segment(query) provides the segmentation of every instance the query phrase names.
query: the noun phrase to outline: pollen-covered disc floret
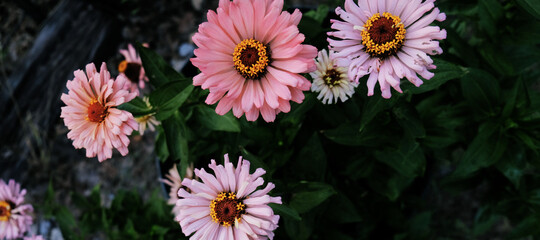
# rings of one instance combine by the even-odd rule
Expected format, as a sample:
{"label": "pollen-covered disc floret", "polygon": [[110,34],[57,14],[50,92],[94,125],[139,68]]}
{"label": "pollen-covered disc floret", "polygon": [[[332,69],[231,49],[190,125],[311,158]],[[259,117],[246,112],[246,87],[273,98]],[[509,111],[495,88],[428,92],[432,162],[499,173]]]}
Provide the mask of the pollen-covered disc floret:
{"label": "pollen-covered disc floret", "polygon": [[244,78],[249,79],[260,79],[266,72],[266,68],[269,64],[269,51],[267,51],[267,47],[259,41],[252,39],[245,39],[235,47],[233,55],[233,59],[235,68]]}
{"label": "pollen-covered disc floret", "polygon": [[2,180],[0,178],[0,239],[13,239],[22,238],[24,233],[29,230],[33,220],[32,218],[33,208],[31,204],[24,204],[24,198],[26,194],[26,190],[21,188],[20,184],[11,179],[7,184]]}
{"label": "pollen-covered disc floret", "polygon": [[301,103],[304,99],[303,91],[309,90],[312,83],[300,74],[315,71],[314,59],[317,54],[317,49],[310,45],[302,44],[305,38],[303,34],[299,32],[298,27],[302,14],[298,9],[291,13],[283,10],[283,0],[220,0],[216,11],[208,10],[207,17],[208,21],[199,25],[198,32],[191,38],[198,48],[194,50],[195,57],[191,59],[192,64],[199,69],[200,73],[193,78],[193,85],[210,90],[205,102],[210,105],[217,103],[216,113],[223,115],[230,111],[238,118],[245,116],[248,121],[255,121],[261,116],[267,122],[273,122],[279,112],[289,112],[291,108],[290,101]]}
{"label": "pollen-covered disc floret", "polygon": [[435,0],[396,0],[392,1],[370,0],[345,0],[344,9],[340,7],[336,8],[336,14],[340,16],[343,21],[331,19],[332,27],[336,31],[327,33],[332,38],[328,38],[330,50],[335,51],[336,62],[338,66],[348,67],[348,76],[351,81],[358,82],[362,76],[369,75],[366,84],[368,88],[368,96],[373,95],[375,86],[378,82],[383,98],[391,98],[391,88],[401,93],[400,80],[405,78],[416,86],[420,86],[423,82],[419,75],[424,79],[429,79],[433,77],[434,73],[428,71],[436,68],[430,55],[440,54],[444,51],[440,48],[438,40],[446,39],[446,31],[436,26],[429,26],[434,20],[443,21],[447,16],[434,6]]}
{"label": "pollen-covered disc floret", "polygon": [[400,18],[389,13],[385,12],[381,18],[379,13],[374,14],[365,24],[361,32],[362,38],[362,43],[365,47],[364,51],[365,51],[373,57],[385,58],[396,53],[400,49],[404,42],[406,30],[401,22]]}
{"label": "pollen-covered disc floret", "polygon": [[129,81],[122,74],[115,79],[111,77],[104,62],[98,72],[93,63],[86,65],[86,73],[81,70],[74,71],[75,78],[67,82],[68,94],[62,94],[61,99],[67,106],[62,107],[61,116],[64,120],[65,124],[70,131],[67,133],[68,138],[73,140],[73,144],[76,149],[85,148],[87,157],[93,157],[97,156],[100,162],[112,157],[112,149],[115,148],[124,156],[128,153],[128,146],[130,142],[128,137],[138,126],[131,113],[115,108],[121,104],[130,101],[137,95],[137,92],[129,92],[125,86],[129,85]]}
{"label": "pollen-covered disc floret", "polygon": [[223,226],[232,226],[237,221],[241,220],[241,215],[246,212],[244,211],[246,206],[241,200],[236,198],[236,194],[231,192],[223,192],[218,194],[218,195],[215,199],[211,201],[210,206],[210,214],[214,222],[218,223]]}
{"label": "pollen-covered disc floret", "polygon": [[269,182],[266,187],[260,188],[264,183],[262,176],[266,172],[259,167],[252,175],[250,171],[250,163],[240,157],[236,167],[230,162],[227,154],[223,165],[218,165],[213,159],[209,165],[215,174],[208,173],[203,169],[195,169],[195,175],[203,181],[185,179],[181,182],[184,187],[178,191],[179,200],[177,202],[179,213],[176,218],[180,225],[184,234],[192,239],[219,239],[223,240],[246,239],[273,239],[274,235],[273,231],[278,227],[279,216],[274,214],[273,209],[267,204],[272,203],[281,204],[281,197],[269,197],[268,193],[275,185]]}

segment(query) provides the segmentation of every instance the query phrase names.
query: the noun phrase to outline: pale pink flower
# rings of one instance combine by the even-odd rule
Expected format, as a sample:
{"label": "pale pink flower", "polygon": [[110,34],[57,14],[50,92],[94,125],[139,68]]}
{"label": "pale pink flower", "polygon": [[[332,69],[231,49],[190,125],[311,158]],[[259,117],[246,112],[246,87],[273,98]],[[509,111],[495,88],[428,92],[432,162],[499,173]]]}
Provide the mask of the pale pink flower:
{"label": "pale pink flower", "polygon": [[[161,125],[160,124],[160,122],[156,119],[155,114],[156,113],[153,113],[139,117],[134,118],[137,122],[139,126],[138,130],[140,135],[144,135],[144,132],[148,129],[151,131],[155,131],[155,126]],[[143,101],[146,103],[147,107],[151,108],[150,102],[149,101],[149,97],[144,96]]]}
{"label": "pale pink flower", "polygon": [[[125,76],[131,82],[126,85],[132,92],[138,92],[138,88],[143,89],[145,88],[145,82],[149,81],[148,77],[145,75],[145,71],[142,65],[142,61],[139,55],[135,49],[131,44],[128,44],[128,49],[122,49],[118,51],[126,58],[118,65],[118,69],[121,75]],[[143,46],[147,47],[147,44],[143,44]]]}
{"label": "pale pink flower", "polygon": [[337,103],[339,98],[343,103],[353,95],[358,84],[350,81],[347,74],[347,67],[336,66],[333,52],[328,53],[325,48],[324,50],[319,51],[316,64],[317,64],[317,70],[310,73],[311,77],[314,79],[311,87],[311,91],[320,93],[317,97],[324,104],[328,104]]}
{"label": "pale pink flower", "polygon": [[23,204],[26,193],[25,189],[21,190],[21,186],[12,179],[7,184],[2,180],[0,178],[0,239],[10,239],[21,238],[23,235],[29,228],[33,220],[31,215],[33,214],[33,207],[29,204]]}
{"label": "pale pink flower", "polygon": [[328,39],[331,49],[337,52],[338,64],[342,66],[349,66],[348,75],[351,80],[357,82],[363,75],[369,75],[367,82],[368,96],[374,95],[374,85],[378,82],[384,98],[391,98],[391,87],[401,93],[400,84],[400,79],[405,77],[418,88],[423,82],[416,74],[428,80],[435,75],[427,70],[436,68],[429,55],[441,54],[443,50],[439,46],[439,42],[433,40],[441,40],[446,38],[446,31],[436,26],[429,26],[434,20],[443,21],[447,16],[434,6],[434,0],[396,0],[392,1],[380,0],[358,0],[358,5],[351,0],[345,0],[345,10],[336,7],[336,13],[345,21],[332,20],[332,29],[339,30],[327,34],[341,40]]}
{"label": "pale pink flower", "polygon": [[301,44],[304,40],[304,35],[300,33],[297,26],[300,21],[302,15],[297,8],[292,14],[282,11],[283,5],[283,0],[261,0],[257,1],[247,0],[220,0],[217,12],[209,11],[207,15],[208,21],[199,25],[199,31],[192,38],[194,42],[199,48],[194,51],[196,58],[191,59],[192,63],[202,71],[192,79],[194,85],[210,91],[206,100],[206,104],[213,104],[219,101],[215,111],[221,116],[232,109],[234,115],[239,118],[245,113],[247,121],[255,121],[260,113],[265,121],[270,122],[275,121],[276,113],[290,111],[290,100],[299,103],[303,102],[304,96],[303,91],[309,90],[311,83],[299,73],[307,73],[315,70],[314,58],[317,54],[317,49],[310,45]]}
{"label": "pale pink flower", "polygon": [[195,174],[203,181],[184,179],[182,183],[191,193],[182,188],[178,193],[179,199],[176,204],[180,207],[180,214],[176,218],[186,236],[191,235],[190,239],[219,239],[223,240],[246,239],[273,239],[274,235],[273,231],[278,227],[279,215],[274,215],[272,208],[267,204],[272,203],[281,204],[281,197],[269,197],[268,192],[276,186],[270,182],[264,189],[257,189],[265,183],[261,176],[266,172],[259,167],[254,173],[250,174],[250,162],[240,157],[236,167],[230,162],[227,154],[223,165],[217,165],[213,159],[209,165],[215,174],[208,173],[203,169],[195,169]]}
{"label": "pale pink flower", "polygon": [[[174,206],[172,211],[175,217],[179,215],[180,207],[176,205],[178,199],[178,192],[182,185],[182,179],[178,171],[176,163],[170,170],[168,174],[166,174],[166,179],[161,179],[162,182],[166,184],[170,187],[169,196],[167,203]],[[194,169],[193,164],[190,164],[187,169],[184,177],[187,179],[193,179],[193,173]]]}
{"label": "pale pink flower", "polygon": [[126,111],[117,109],[116,106],[129,101],[136,97],[137,93],[130,92],[122,87],[129,81],[123,76],[119,76],[115,79],[110,77],[110,73],[107,70],[105,63],[103,63],[98,73],[95,66],[93,63],[86,65],[86,75],[81,69],[74,72],[75,79],[67,82],[68,94],[62,94],[61,99],[68,106],[62,107],[61,117],[70,131],[67,136],[73,140],[74,147],[78,149],[85,148],[87,157],[93,157],[97,156],[100,162],[112,157],[112,150],[114,146],[124,157],[128,152],[128,146],[130,142],[128,137],[138,126],[131,113]]}
{"label": "pale pink flower", "polygon": [[37,236],[32,236],[24,237],[23,240],[44,240],[44,238],[40,235],[35,235]]}

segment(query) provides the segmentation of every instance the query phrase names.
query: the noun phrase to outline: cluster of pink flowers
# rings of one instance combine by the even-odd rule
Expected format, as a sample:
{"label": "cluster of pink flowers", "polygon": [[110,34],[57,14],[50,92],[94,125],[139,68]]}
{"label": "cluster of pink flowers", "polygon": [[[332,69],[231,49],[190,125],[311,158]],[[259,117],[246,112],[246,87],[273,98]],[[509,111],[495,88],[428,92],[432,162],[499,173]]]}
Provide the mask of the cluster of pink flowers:
{"label": "cluster of pink flowers", "polygon": [[[362,77],[366,76],[367,96],[374,95],[375,85],[379,84],[382,97],[391,98],[391,89],[401,93],[401,79],[405,78],[418,87],[424,82],[419,78],[430,79],[434,74],[428,70],[436,68],[430,55],[443,53],[438,41],[446,38],[446,31],[430,25],[434,20],[443,21],[446,15],[434,7],[435,0],[357,0],[345,0],[344,9],[339,7],[335,10],[342,20],[331,20],[333,31],[328,33],[328,49],[318,50],[311,45],[303,44],[305,37],[297,28],[302,16],[298,8],[291,13],[283,11],[283,0],[220,0],[216,11],[207,11],[207,22],[202,23],[192,39],[197,46],[191,61],[201,72],[193,78],[193,85],[210,90],[205,103],[216,104],[216,113],[223,115],[230,111],[238,118],[245,116],[248,121],[256,121],[261,115],[265,122],[274,122],[278,113],[291,111],[291,101],[301,103],[305,97],[303,91],[311,90],[319,93],[318,98],[327,105],[351,98]],[[257,169],[252,175],[249,171],[250,162],[240,158],[236,167],[229,160],[226,154],[224,165],[218,165],[213,159],[209,166],[215,174],[208,173],[203,169],[195,169],[194,174],[203,181],[200,182],[190,173],[182,180],[175,166],[164,182],[172,187],[169,203],[175,204],[173,212],[184,233],[194,239],[272,239],[279,219],[267,204],[281,202],[281,197],[271,197],[267,194],[274,186],[271,182],[263,189],[256,190],[263,184],[264,169]],[[81,70],[74,71],[75,78],[67,83],[68,93],[62,95],[63,106],[61,116],[69,130],[68,137],[76,148],[85,148],[87,157],[97,157],[100,162],[112,157],[112,149],[117,149],[123,156],[128,153],[129,137],[133,130],[144,132],[146,128],[153,129],[158,123],[152,115],[135,120],[131,113],[116,108],[137,96],[147,80],[141,58],[130,44],[127,50],[120,51],[125,58],[118,66],[120,74],[116,79],[111,77],[104,63],[98,73],[93,63],[86,66],[86,73]],[[19,217],[9,229],[19,228],[32,218]],[[303,73],[310,73],[313,83],[304,77]],[[1,221],[0,230],[4,229]]]}

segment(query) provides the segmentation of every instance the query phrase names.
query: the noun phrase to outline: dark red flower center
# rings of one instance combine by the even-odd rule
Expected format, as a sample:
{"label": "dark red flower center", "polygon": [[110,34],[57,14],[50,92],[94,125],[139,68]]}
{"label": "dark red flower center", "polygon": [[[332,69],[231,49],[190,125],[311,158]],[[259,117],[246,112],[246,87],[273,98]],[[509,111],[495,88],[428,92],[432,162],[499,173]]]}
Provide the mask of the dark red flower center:
{"label": "dark red flower center", "polygon": [[368,30],[368,32],[373,40],[376,44],[383,44],[390,41],[394,40],[396,34],[398,30],[398,28],[394,28],[394,22],[390,19],[382,17],[384,18],[378,18],[375,22],[374,20],[372,27]]}
{"label": "dark red flower center", "polygon": [[104,121],[108,114],[108,107],[103,106],[103,105],[96,100],[93,100],[90,104],[87,110],[87,120],[94,122],[100,123]]}
{"label": "dark red flower center", "polygon": [[138,83],[140,74],[140,71],[142,67],[141,64],[132,62],[128,62],[124,60],[119,64],[118,68],[119,72],[124,73],[126,76],[131,82]]}
{"label": "dark red flower center", "polygon": [[214,222],[218,223],[223,226],[230,226],[234,225],[235,221],[240,219],[241,215],[245,213],[245,206],[241,200],[237,199],[235,194],[230,192],[226,193],[225,192],[218,194],[218,197],[212,201],[210,206],[211,210],[211,216]]}
{"label": "dark red flower center", "polygon": [[361,29],[362,43],[365,46],[363,50],[373,57],[383,58],[383,59],[397,53],[404,43],[406,30],[399,17],[386,12],[382,14],[377,13],[368,19],[363,27],[354,29]]}
{"label": "dark red flower center", "polygon": [[270,53],[267,46],[256,40],[252,39],[245,39],[235,47],[233,54],[233,60],[235,69],[246,79],[259,79],[266,73],[266,69],[270,62]]}

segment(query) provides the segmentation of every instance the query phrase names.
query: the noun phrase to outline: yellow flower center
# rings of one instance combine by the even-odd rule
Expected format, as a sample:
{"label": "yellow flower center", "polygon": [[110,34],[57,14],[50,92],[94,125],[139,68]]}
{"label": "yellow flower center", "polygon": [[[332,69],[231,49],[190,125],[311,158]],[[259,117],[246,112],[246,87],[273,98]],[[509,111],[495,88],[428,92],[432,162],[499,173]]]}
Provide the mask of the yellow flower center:
{"label": "yellow flower center", "polygon": [[270,60],[270,54],[267,46],[256,40],[252,39],[245,39],[235,47],[233,55],[233,60],[235,69],[246,79],[260,79],[266,72],[266,68],[269,64]]}
{"label": "yellow flower center", "polygon": [[221,192],[215,199],[211,201],[210,208],[210,214],[213,221],[225,227],[234,225],[235,222],[240,220],[241,215],[245,213],[245,205],[238,199],[236,197],[235,193],[227,192]]}
{"label": "yellow flower center", "polygon": [[6,201],[0,201],[0,221],[8,221],[10,217],[12,208],[11,204]]}
{"label": "yellow flower center", "polygon": [[86,120],[93,122],[95,122],[100,123],[104,121],[108,114],[108,107],[103,106],[102,104],[95,99],[93,99],[88,107]]}
{"label": "yellow flower center", "polygon": [[399,17],[386,12],[384,12],[382,18],[379,13],[377,13],[370,17],[361,30],[362,40],[362,44],[365,46],[364,51],[371,55],[372,57],[385,58],[394,54],[401,48],[404,42],[406,30]]}

